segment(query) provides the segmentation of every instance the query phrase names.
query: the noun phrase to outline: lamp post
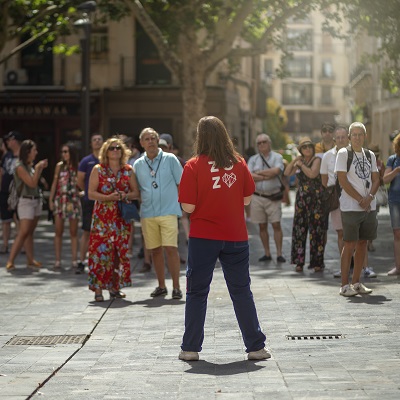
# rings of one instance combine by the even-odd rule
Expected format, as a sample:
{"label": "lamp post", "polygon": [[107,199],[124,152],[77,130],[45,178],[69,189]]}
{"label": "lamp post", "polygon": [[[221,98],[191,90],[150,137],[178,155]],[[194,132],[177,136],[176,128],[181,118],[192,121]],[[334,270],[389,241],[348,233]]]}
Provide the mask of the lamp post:
{"label": "lamp post", "polygon": [[83,146],[84,154],[88,154],[90,150],[90,82],[90,42],[91,30],[90,13],[96,10],[96,1],[86,1],[77,7],[78,10],[82,11],[82,18],[78,20],[74,23],[74,26],[83,30],[84,36],[80,41],[82,52],[82,59],[81,66],[82,76],[81,93],[82,97],[81,124],[81,128],[83,139]]}

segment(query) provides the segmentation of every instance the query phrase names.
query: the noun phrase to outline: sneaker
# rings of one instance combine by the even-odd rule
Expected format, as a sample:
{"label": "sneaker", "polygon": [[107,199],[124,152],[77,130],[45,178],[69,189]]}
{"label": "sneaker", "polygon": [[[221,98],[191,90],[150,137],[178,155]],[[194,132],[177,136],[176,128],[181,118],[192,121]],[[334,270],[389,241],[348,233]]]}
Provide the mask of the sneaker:
{"label": "sneaker", "polygon": [[182,291],[179,289],[173,289],[172,296],[173,299],[182,299]]}
{"label": "sneaker", "polygon": [[367,266],[367,267],[364,268],[364,277],[370,278],[374,278],[377,277],[377,274],[374,272],[372,268]]}
{"label": "sneaker", "polygon": [[261,259],[260,257],[258,261],[262,262],[265,261],[271,261],[272,259],[272,257],[270,256],[265,255],[261,257]]}
{"label": "sneaker", "polygon": [[341,270],[337,270],[339,271],[334,272],[333,277],[337,278],[341,278]]}
{"label": "sneaker", "polygon": [[341,287],[340,290],[339,294],[346,297],[351,297],[357,295],[359,292],[355,290],[351,284],[348,284]]}
{"label": "sneaker", "polygon": [[271,358],[271,354],[270,353],[266,348],[259,349],[261,350],[250,352],[248,354],[248,360],[262,360]]}
{"label": "sneaker", "polygon": [[85,266],[83,262],[79,262],[76,269],[75,274],[83,274],[85,269]]}
{"label": "sneaker", "polygon": [[198,352],[186,351],[181,350],[179,354],[179,359],[185,361],[197,361],[199,360],[199,356]]}
{"label": "sneaker", "polygon": [[400,275],[400,268],[394,267],[394,268],[390,270],[387,274],[387,275],[392,276],[396,275]]}
{"label": "sneaker", "polygon": [[167,288],[164,288],[156,287],[154,291],[152,292],[150,296],[152,297],[165,296],[169,293],[168,292]]}
{"label": "sneaker", "polygon": [[353,285],[353,288],[357,293],[362,294],[370,294],[372,291],[373,290],[368,288],[360,282]]}
{"label": "sneaker", "polygon": [[286,261],[286,260],[282,255],[277,257],[277,262],[280,263],[285,263]]}

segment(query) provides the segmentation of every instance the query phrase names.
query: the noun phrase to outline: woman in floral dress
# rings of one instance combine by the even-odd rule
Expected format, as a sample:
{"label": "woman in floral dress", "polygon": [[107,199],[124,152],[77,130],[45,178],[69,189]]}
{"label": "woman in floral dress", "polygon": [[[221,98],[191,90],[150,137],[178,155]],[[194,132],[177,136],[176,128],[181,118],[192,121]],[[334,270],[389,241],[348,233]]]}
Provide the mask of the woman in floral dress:
{"label": "woman in floral dress", "polygon": [[131,201],[139,197],[139,192],[135,174],[132,168],[127,162],[129,155],[128,149],[121,139],[114,137],[107,140],[100,150],[99,158],[100,163],[95,166],[90,176],[88,193],[89,199],[95,200],[89,243],[89,289],[95,292],[95,301],[105,301],[102,293],[103,289],[109,290],[110,298],[122,298],[126,295],[119,288],[131,286],[131,280],[130,261],[127,255],[129,238],[131,231],[131,224],[122,218],[118,206],[118,201]]}
{"label": "woman in floral dress", "polygon": [[305,262],[307,234],[309,230],[310,250],[310,267],[316,272],[322,271],[324,267],[324,243],[325,221],[321,198],[323,190],[320,174],[320,169],[321,159],[315,156],[315,147],[311,140],[306,137],[301,140],[298,147],[300,155],[292,160],[287,167],[285,171],[285,176],[289,176],[297,174],[298,186],[295,203],[295,210],[293,222],[291,259],[291,263],[296,265],[296,272],[303,272]]}
{"label": "woman in floral dress", "polygon": [[71,244],[72,258],[72,267],[77,268],[78,236],[78,225],[81,215],[81,204],[79,196],[79,190],[77,186],[78,155],[76,147],[72,144],[68,143],[61,146],[61,160],[56,166],[53,181],[50,192],[49,201],[49,209],[53,212],[55,225],[55,252],[56,260],[53,268],[57,269],[61,267],[62,238],[63,234],[65,221],[69,220],[69,228]]}

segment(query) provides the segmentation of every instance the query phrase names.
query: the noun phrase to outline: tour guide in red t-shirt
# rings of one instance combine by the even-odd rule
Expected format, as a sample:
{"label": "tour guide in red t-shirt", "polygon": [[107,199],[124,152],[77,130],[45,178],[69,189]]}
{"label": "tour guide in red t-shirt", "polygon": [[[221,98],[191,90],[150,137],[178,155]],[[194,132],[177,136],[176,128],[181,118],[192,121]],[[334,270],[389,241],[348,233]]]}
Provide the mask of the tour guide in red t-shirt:
{"label": "tour guide in red t-shirt", "polygon": [[236,151],[223,123],[217,117],[209,116],[199,120],[193,158],[186,163],[179,187],[179,200],[184,211],[191,213],[188,251],[186,304],[185,311],[185,330],[179,358],[186,361],[194,361],[200,359],[198,354],[202,349],[208,295],[216,260],[220,261],[249,359],[254,361],[272,357],[265,347],[265,337],[260,327],[252,293],[250,289],[248,236],[244,216],[244,205],[249,204],[255,188],[255,184],[244,160]]}

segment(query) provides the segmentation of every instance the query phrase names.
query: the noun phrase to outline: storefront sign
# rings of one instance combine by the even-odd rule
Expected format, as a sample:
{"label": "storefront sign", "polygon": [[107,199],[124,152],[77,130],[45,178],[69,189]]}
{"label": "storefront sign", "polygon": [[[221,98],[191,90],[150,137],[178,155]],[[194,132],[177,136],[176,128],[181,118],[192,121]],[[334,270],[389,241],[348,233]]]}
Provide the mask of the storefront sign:
{"label": "storefront sign", "polygon": [[64,105],[0,105],[0,116],[6,116],[10,117],[15,116],[58,116],[77,115],[76,107],[72,107],[72,111]]}

